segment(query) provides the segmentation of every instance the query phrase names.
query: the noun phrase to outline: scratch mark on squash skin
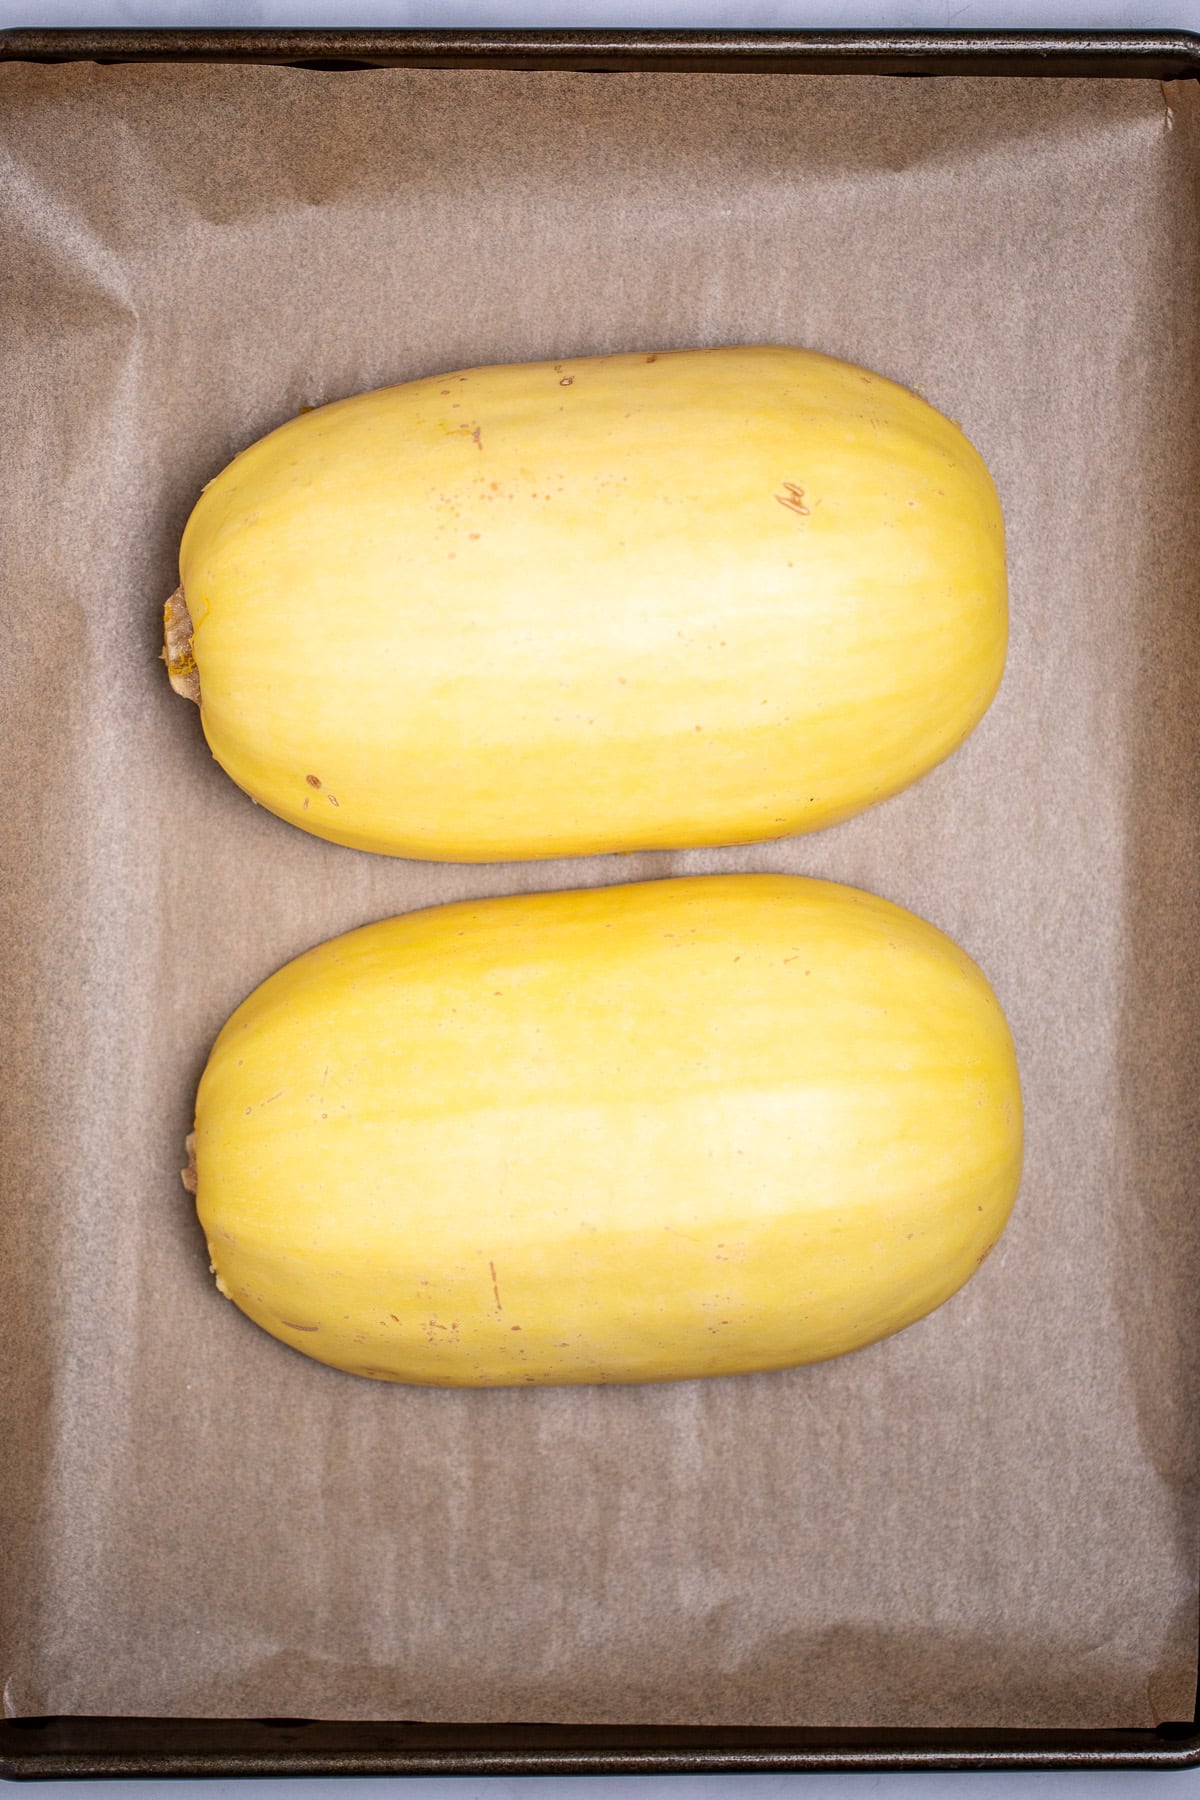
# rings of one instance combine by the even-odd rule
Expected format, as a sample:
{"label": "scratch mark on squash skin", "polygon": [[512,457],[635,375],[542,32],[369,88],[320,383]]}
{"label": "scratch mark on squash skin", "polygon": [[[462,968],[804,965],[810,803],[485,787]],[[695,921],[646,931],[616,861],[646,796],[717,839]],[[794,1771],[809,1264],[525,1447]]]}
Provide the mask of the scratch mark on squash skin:
{"label": "scratch mark on squash skin", "polygon": [[809,516],[811,509],[806,505],[804,500],[805,490],[793,482],[785,481],[783,485],[786,492],[774,496],[779,503],[786,508],[802,516]]}
{"label": "scratch mark on squash skin", "polygon": [[497,1310],[503,1311],[502,1304],[498,1288],[496,1269],[494,1261],[489,1261],[489,1266],[492,1282],[492,1287]]}

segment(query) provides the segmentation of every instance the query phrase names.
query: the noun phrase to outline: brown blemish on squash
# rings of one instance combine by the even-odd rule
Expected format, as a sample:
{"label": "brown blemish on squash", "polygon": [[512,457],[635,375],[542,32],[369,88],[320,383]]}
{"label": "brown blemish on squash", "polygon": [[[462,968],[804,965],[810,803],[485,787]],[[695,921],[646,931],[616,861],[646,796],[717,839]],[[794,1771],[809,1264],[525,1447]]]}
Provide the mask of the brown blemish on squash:
{"label": "brown blemish on squash", "polygon": [[305,778],[308,785],[313,788],[319,790],[322,786],[321,778],[314,774],[308,774]]}
{"label": "brown blemish on squash", "polygon": [[[431,1345],[446,1345],[457,1346],[460,1342],[458,1320],[452,1321],[449,1325],[432,1317],[427,1322],[425,1333],[427,1343]],[[435,1331],[440,1331],[449,1335],[439,1339],[434,1336]]]}
{"label": "brown blemish on squash", "polygon": [[200,706],[201,698],[199,675],[193,651],[194,627],[181,585],[165,604],[163,609],[164,643],[162,657],[165,662],[171,686],[176,693]]}
{"label": "brown blemish on squash", "polygon": [[779,503],[786,508],[802,516],[809,516],[810,508],[805,504],[804,499],[805,490],[797,484],[786,480],[783,485],[785,492],[774,496]]}
{"label": "brown blemish on squash", "polygon": [[318,1324],[302,1324],[284,1319],[280,1318],[279,1322],[284,1328],[302,1332],[317,1332],[320,1328]]}
{"label": "brown blemish on squash", "polygon": [[196,1157],[196,1134],[194,1130],[187,1135],[185,1142],[185,1149],[187,1157],[187,1165],[181,1172],[181,1181],[186,1191],[194,1197],[197,1193],[198,1187]]}

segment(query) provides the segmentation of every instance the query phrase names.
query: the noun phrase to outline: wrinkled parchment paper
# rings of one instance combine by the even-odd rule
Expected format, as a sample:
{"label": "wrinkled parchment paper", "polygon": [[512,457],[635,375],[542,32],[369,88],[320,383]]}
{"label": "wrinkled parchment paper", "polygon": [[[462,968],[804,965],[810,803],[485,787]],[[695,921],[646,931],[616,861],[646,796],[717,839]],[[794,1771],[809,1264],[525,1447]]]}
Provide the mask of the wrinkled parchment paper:
{"label": "wrinkled parchment paper", "polygon": [[[261,67],[0,67],[0,426],[3,816],[3,1416],[0,1686],[8,1715],[60,1712],[851,1725],[1134,1726],[1191,1714],[1196,1665],[1197,903],[1197,94],[1158,83],[468,72],[316,73]],[[908,794],[824,836],[750,849],[487,868],[393,862],[315,842],[258,809],[221,774],[155,657],[179,534],[198,489],[240,448],[303,406],[419,374],[497,360],[780,339],[848,356],[913,386],[962,423],[993,468],[1008,516],[1014,620],[1004,689],[968,745]],[[796,870],[852,881],[918,910],[959,939],[992,978],[1015,1032],[1027,1101],[1028,1171],[1004,1244],[963,1293],[908,1333],[834,1364],[786,1373],[661,1388],[457,1393],[380,1386],[320,1368],[261,1333],[216,1294],[179,1171],[196,1080],[217,1027],[254,984],[313,941],[391,912],[458,897],[712,869]]]}

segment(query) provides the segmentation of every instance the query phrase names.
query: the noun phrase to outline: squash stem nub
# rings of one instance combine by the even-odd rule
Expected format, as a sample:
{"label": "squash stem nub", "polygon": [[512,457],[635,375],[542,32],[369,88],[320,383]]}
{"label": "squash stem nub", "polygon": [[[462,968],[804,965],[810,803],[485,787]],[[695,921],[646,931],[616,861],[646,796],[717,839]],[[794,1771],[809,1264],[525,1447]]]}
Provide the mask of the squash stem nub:
{"label": "squash stem nub", "polygon": [[187,1167],[181,1171],[182,1184],[188,1193],[195,1196],[198,1188],[196,1160],[196,1134],[194,1130],[186,1136],[185,1148],[187,1156]]}
{"label": "squash stem nub", "polygon": [[170,684],[175,692],[199,705],[201,701],[199,675],[193,652],[193,625],[181,585],[163,606],[164,642],[163,659],[166,663]]}

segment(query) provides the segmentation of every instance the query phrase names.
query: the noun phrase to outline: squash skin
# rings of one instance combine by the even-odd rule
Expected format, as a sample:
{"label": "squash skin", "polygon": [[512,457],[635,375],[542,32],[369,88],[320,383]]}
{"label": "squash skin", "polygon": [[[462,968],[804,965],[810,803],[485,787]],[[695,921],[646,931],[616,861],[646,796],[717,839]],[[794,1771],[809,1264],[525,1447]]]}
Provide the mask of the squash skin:
{"label": "squash skin", "polygon": [[198,1089],[195,1141],[197,1204],[219,1288],[267,1332],[320,1361],[362,1376],[446,1387],[665,1381],[784,1367],[838,1356],[909,1326],[961,1288],[1001,1234],[1019,1188],[1022,1103],[1013,1043],[998,1002],[975,963],[936,928],[890,903],[842,885],[787,875],[696,877],[441,906],[365,927],[316,947],[274,974],[237,1009],[219,1035]]}
{"label": "squash skin", "polygon": [[321,838],[368,851],[433,860],[487,861],[754,842],[827,827],[903,789],[951,753],[982,718],[1001,680],[1008,642],[1002,509],[986,466],[958,427],[913,393],[876,374],[807,350],[762,345],[471,369],[356,396],[300,415],[242,453],[204,490],[183,534],[179,570],[191,631],[174,682],[200,700],[203,728],[215,759],[260,805]]}

